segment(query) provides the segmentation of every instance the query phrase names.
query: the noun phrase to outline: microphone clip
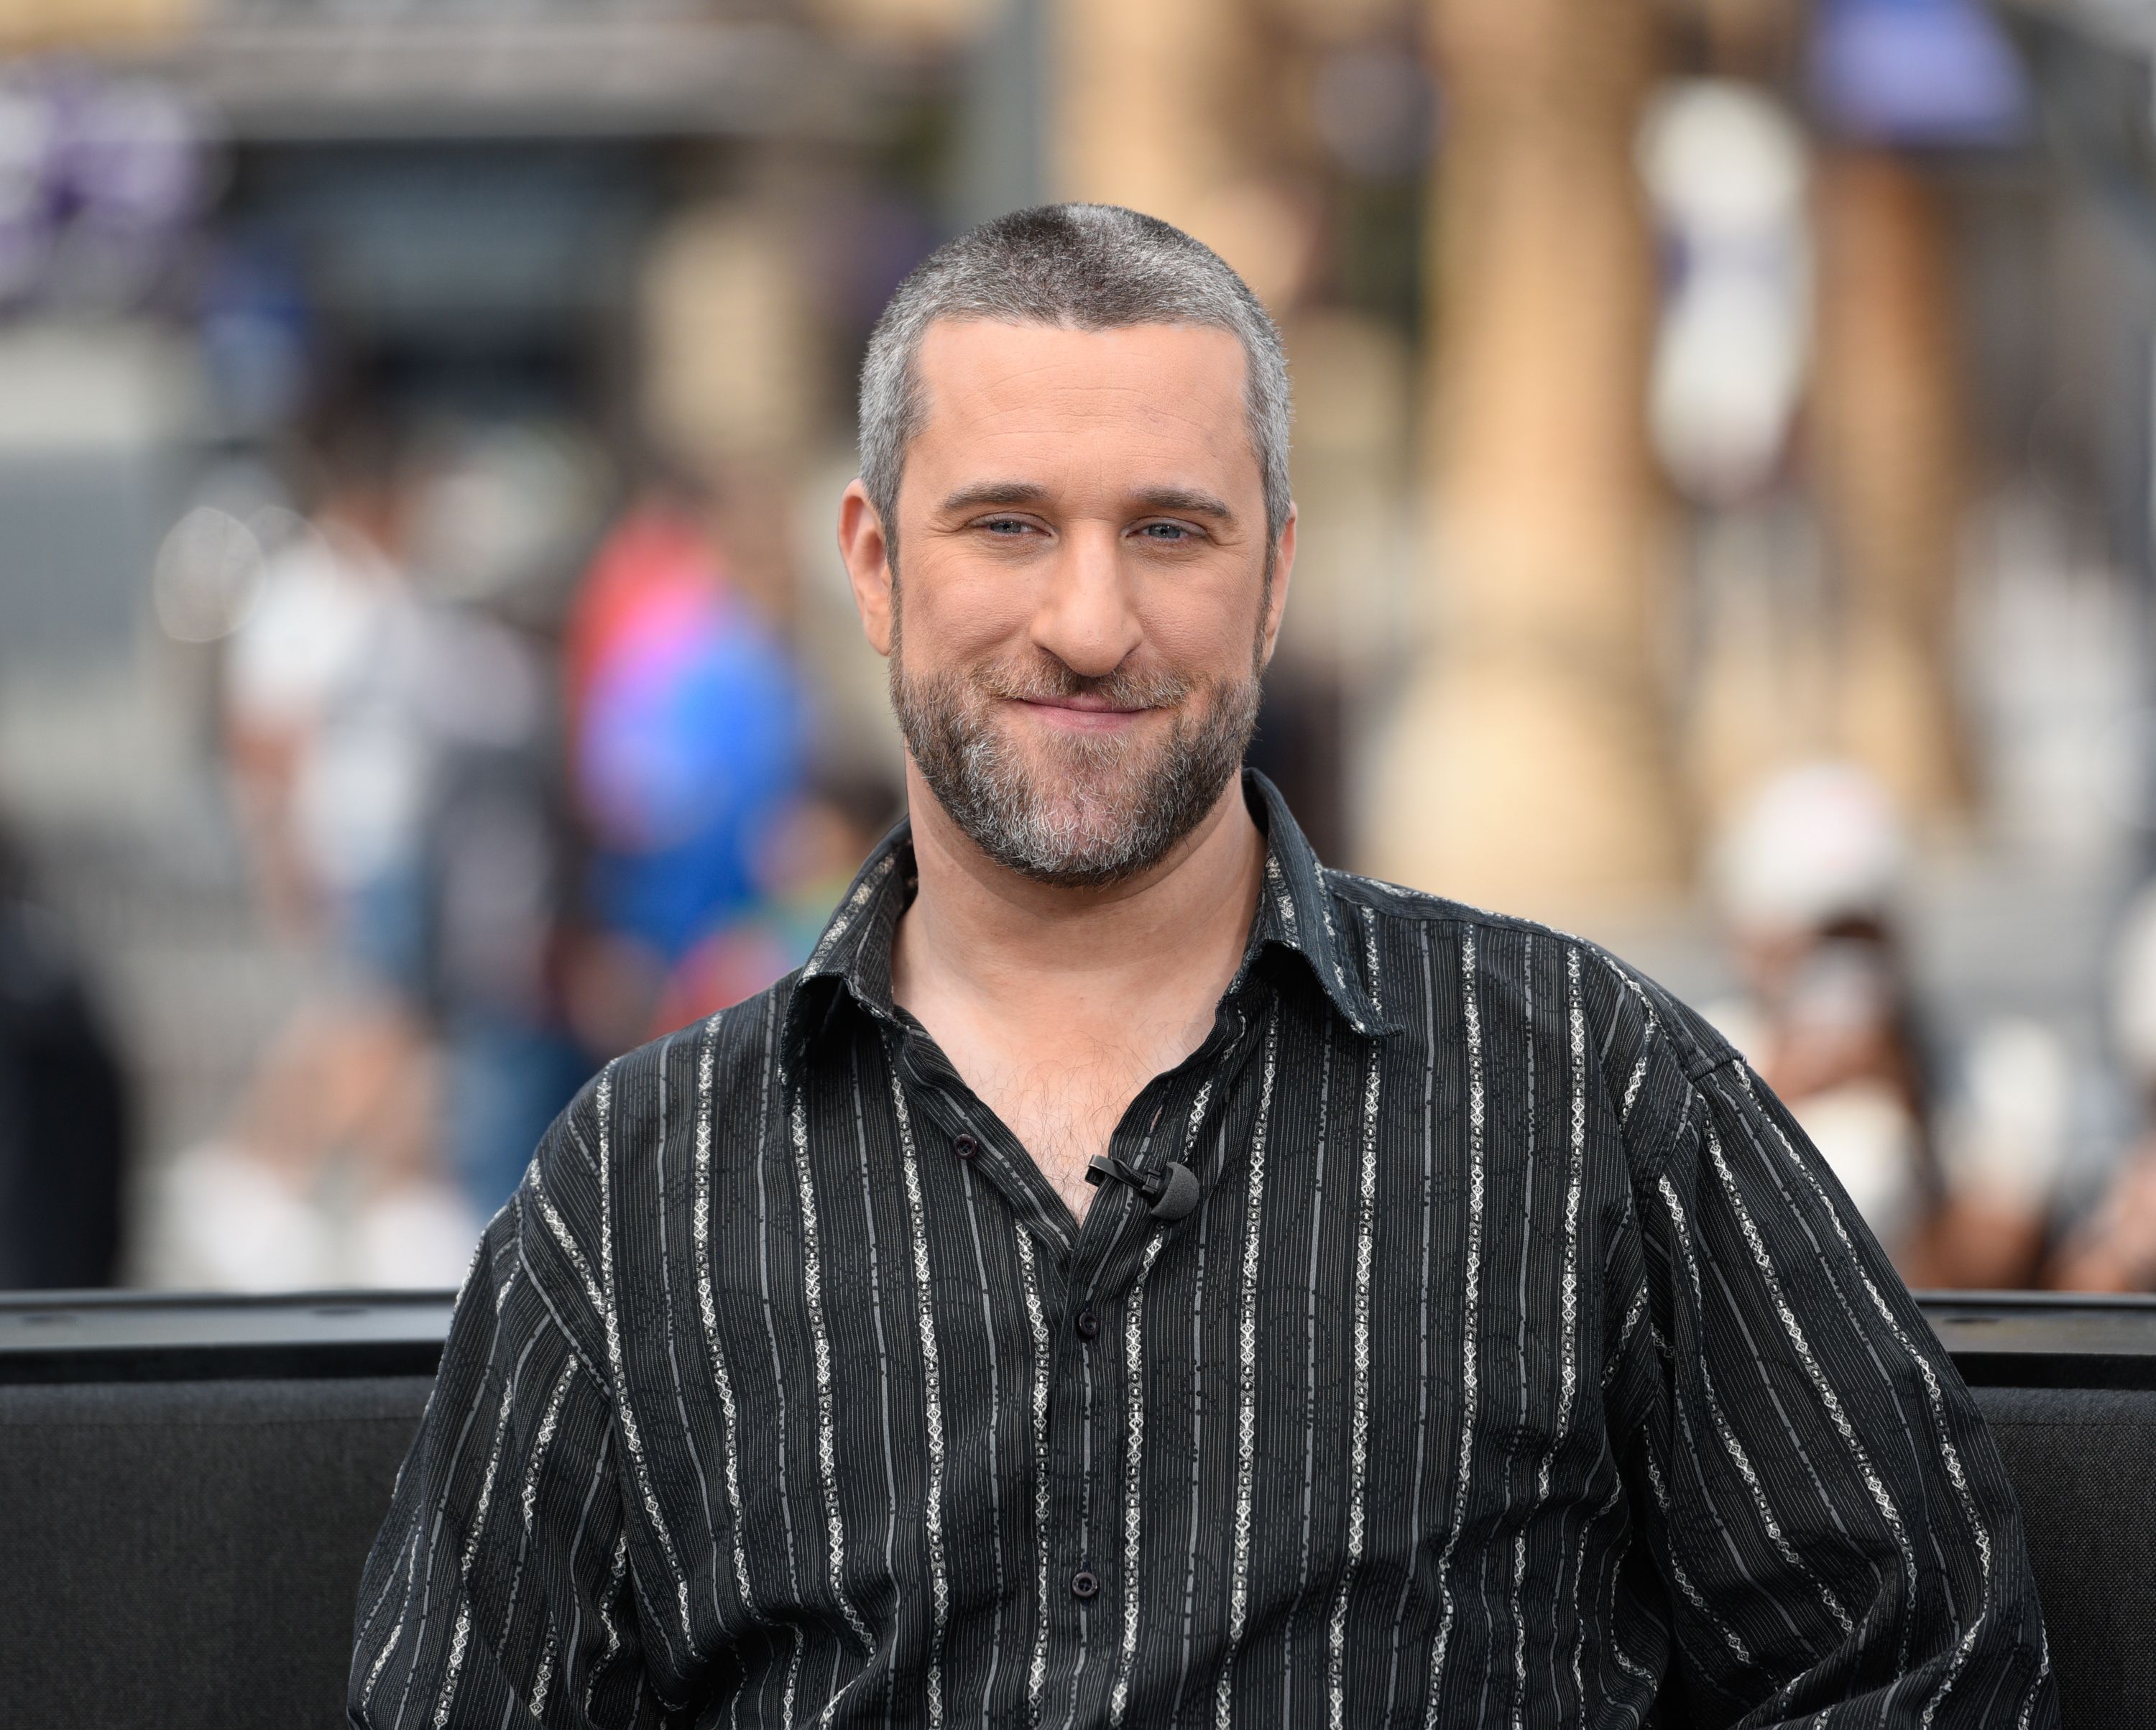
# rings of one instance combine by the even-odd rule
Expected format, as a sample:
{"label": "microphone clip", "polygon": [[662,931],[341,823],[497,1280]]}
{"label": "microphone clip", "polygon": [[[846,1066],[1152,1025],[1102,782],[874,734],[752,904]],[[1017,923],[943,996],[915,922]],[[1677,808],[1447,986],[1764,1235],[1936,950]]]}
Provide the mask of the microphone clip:
{"label": "microphone clip", "polygon": [[1200,1195],[1198,1179],[1186,1165],[1171,1161],[1161,1172],[1142,1172],[1110,1155],[1092,1157],[1085,1174],[1086,1182],[1096,1187],[1112,1181],[1132,1189],[1147,1207],[1152,1216],[1167,1224],[1179,1221],[1195,1209]]}

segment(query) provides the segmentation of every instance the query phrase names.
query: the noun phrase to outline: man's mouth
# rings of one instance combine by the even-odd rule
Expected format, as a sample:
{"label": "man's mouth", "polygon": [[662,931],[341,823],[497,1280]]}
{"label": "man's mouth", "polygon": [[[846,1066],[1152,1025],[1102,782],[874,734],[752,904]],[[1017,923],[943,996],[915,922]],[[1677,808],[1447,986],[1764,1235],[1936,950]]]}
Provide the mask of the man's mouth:
{"label": "man's mouth", "polygon": [[1079,695],[1057,697],[1012,699],[1014,703],[1047,726],[1080,733],[1107,733],[1122,730],[1151,711],[1149,706],[1120,705],[1096,696]]}

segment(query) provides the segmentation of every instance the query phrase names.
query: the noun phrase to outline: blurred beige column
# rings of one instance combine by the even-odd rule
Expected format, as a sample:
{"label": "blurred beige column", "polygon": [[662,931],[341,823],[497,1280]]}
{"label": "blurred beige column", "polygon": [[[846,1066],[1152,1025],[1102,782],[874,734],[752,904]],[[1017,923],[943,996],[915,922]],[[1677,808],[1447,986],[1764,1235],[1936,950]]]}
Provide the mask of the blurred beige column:
{"label": "blurred beige column", "polygon": [[1236,177],[1238,164],[1232,111],[1233,93],[1247,66],[1247,0],[1059,0],[1054,23],[1055,114],[1050,170],[1060,197],[1127,204],[1194,231],[1212,198]]}
{"label": "blurred beige column", "polygon": [[1914,816],[1935,820],[1953,814],[1968,788],[1953,679],[1953,614],[1964,479],[1955,310],[1945,228],[1930,188],[1911,165],[1882,151],[1824,157],[1816,177],[1818,363],[1810,446],[1843,615],[1839,715],[1841,747],[1877,774]]}
{"label": "blurred beige column", "polygon": [[1650,0],[1428,0],[1445,116],[1433,187],[1430,319],[1438,341],[1427,398],[1430,500],[1437,524],[1428,607],[1399,709],[1383,739],[1369,792],[1370,864],[1378,873],[1480,902],[1561,916],[1649,897],[1677,883],[1688,851],[1667,742],[1655,639],[1661,602],[1656,536],[1659,492],[1647,449],[1644,408],[1656,291],[1651,244],[1632,150],[1653,45]]}
{"label": "blurred beige column", "polygon": [[159,42],[182,36],[198,26],[203,8],[196,0],[0,0],[0,55]]}
{"label": "blurred beige column", "polygon": [[1127,205],[1173,223],[1209,244],[1238,270],[1277,317],[1286,316],[1308,275],[1312,240],[1310,212],[1273,176],[1276,71],[1260,41],[1257,0],[1057,0],[1054,9],[1050,172],[1054,197]]}
{"label": "blurred beige column", "polygon": [[795,611],[792,496],[821,434],[828,342],[803,283],[808,268],[798,212],[814,208],[811,194],[781,181],[744,197],[689,204],[655,235],[641,270],[638,311],[639,424],[655,450],[706,488],[731,580],[776,620],[790,621]]}

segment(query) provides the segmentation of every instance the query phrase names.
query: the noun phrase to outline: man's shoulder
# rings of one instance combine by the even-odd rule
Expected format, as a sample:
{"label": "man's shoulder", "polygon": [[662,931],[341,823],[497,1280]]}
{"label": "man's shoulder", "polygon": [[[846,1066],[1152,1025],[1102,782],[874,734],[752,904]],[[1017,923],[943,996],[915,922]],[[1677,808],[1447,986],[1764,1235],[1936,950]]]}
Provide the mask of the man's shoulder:
{"label": "man's shoulder", "polygon": [[1407,925],[1419,925],[1485,938],[1510,939],[1526,945],[1548,945],[1550,952],[1578,952],[1585,966],[1606,971],[1613,978],[1652,988],[1648,977],[1593,941],[1531,918],[1497,911],[1433,893],[1324,865],[1320,876],[1330,899],[1342,910],[1361,911]]}
{"label": "man's shoulder", "polygon": [[1329,896],[1337,902],[1404,921],[1457,927],[1474,927],[1543,937],[1573,943],[1584,941],[1529,919],[1495,911],[1431,892],[1363,875],[1337,867],[1323,865],[1319,868],[1320,879]]}
{"label": "man's shoulder", "polygon": [[1527,917],[1497,911],[1433,893],[1327,866],[1320,868],[1324,888],[1338,909],[1351,914],[1362,911],[1396,925],[1424,927],[1461,946],[1471,933],[1476,942],[1475,964],[1479,994],[1518,995],[1550,1014],[1558,1008],[1548,992],[1533,989],[1536,954],[1548,966],[1560,956],[1568,975],[1577,974],[1582,1015],[1600,1050],[1644,1045],[1660,1036],[1687,1075],[1696,1077],[1732,1060],[1737,1054],[1710,1023],[1645,971],[1591,939]]}

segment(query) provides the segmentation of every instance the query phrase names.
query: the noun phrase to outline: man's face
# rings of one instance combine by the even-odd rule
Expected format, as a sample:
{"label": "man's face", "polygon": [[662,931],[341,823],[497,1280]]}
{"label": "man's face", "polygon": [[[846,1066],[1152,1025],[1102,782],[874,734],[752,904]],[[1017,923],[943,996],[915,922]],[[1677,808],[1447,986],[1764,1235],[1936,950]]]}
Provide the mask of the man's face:
{"label": "man's face", "polygon": [[970,321],[932,326],[919,356],[926,419],[907,452],[897,511],[903,582],[893,580],[881,526],[855,484],[842,516],[841,535],[870,640],[891,658],[893,701],[914,762],[939,803],[988,856],[1038,880],[1070,886],[1117,882],[1155,865],[1207,814],[1240,764],[1257,711],[1259,675],[1272,649],[1294,548],[1292,521],[1277,549],[1269,583],[1261,477],[1247,429],[1241,346],[1226,331],[1158,324],[1099,332]]}

